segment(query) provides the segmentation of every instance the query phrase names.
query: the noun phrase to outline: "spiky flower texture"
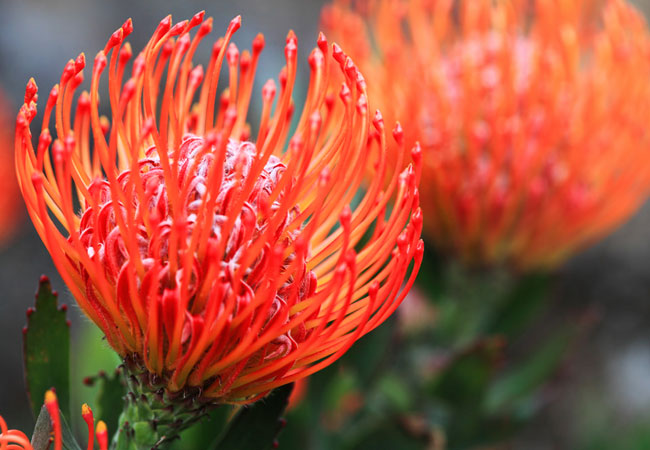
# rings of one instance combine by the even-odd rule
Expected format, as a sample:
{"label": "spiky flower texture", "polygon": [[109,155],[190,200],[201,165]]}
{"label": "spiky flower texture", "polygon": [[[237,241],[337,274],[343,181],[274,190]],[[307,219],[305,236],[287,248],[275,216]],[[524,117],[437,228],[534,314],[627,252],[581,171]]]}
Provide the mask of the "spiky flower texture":
{"label": "spiky flower texture", "polygon": [[577,250],[603,236],[634,213],[647,196],[650,185],[650,134],[646,123],[650,108],[650,38],[642,16],[623,0],[538,0],[534,1],[450,0],[362,0],[354,2],[338,1],[323,10],[323,27],[345,48],[367,78],[371,106],[409,121],[406,131],[406,146],[420,140],[423,160],[422,206],[425,216],[424,233],[436,246],[473,265],[511,264],[521,269],[553,268]]}
{"label": "spiky flower texture", "polygon": [[[125,69],[133,51],[124,38],[133,30],[130,20],[115,32],[94,60],[90,90],[77,96],[74,118],[70,117],[76,88],[83,82],[84,54],[66,64],[60,82],[49,94],[36,150],[32,146],[30,124],[36,113],[37,85],[30,79],[16,129],[16,163],[19,181],[31,218],[61,274],[83,311],[103,330],[110,345],[124,358],[132,381],[156,394],[157,403],[192,397],[216,403],[249,403],[276,387],[303,378],[337,360],[356,340],[383,322],[399,306],[418,269],[422,254],[420,235],[422,219],[418,204],[419,159],[400,173],[387,162],[383,118],[369,115],[364,78],[350,59],[330,49],[323,34],[310,56],[311,82],[294,134],[288,138],[293,107],[292,91],[296,74],[297,40],[292,32],[287,37],[277,103],[275,81],[269,80],[262,89],[262,109],[257,138],[253,141],[246,121],[256,67],[265,40],[258,34],[250,51],[239,52],[229,39],[240,26],[240,18],[232,20],[224,37],[216,40],[206,69],[191,62],[198,45],[211,30],[213,21],[200,14],[173,26],[170,17],[164,18],[143,50],[135,57],[130,76]],[[100,77],[107,70],[110,119],[99,115]],[[336,64],[345,80],[336,98],[326,93],[331,65]],[[368,160],[373,159],[378,176],[360,194]],[[229,85],[217,99],[217,84],[223,60],[228,67]],[[402,131],[398,126],[393,133],[404,154]],[[337,106],[345,111],[333,118],[329,111]],[[53,138],[49,129],[52,116],[58,138]],[[177,420],[181,412],[175,411],[169,420]],[[387,186],[380,180],[392,178]]]}

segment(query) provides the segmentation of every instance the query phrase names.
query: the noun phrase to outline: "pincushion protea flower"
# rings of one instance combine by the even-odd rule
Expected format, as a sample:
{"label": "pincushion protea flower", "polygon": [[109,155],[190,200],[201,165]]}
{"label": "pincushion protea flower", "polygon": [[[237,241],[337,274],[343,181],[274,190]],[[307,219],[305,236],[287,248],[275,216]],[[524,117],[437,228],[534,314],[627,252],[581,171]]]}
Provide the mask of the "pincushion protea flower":
{"label": "pincushion protea flower", "polygon": [[[48,412],[51,423],[52,434],[47,449],[53,443],[53,450],[59,450],[63,449],[62,426],[58,400],[53,390],[49,390],[45,393],[44,406]],[[106,425],[103,421],[99,420],[95,430],[94,417],[91,409],[87,404],[83,404],[81,410],[83,418],[87,426],[88,432],[88,439],[87,450],[94,450],[94,440],[96,435],[100,450],[108,450],[108,435]],[[18,430],[9,430],[4,419],[0,415],[0,450],[34,450],[34,447],[27,436],[22,432]],[[38,448],[43,448],[42,445],[47,443],[40,442],[41,446],[37,445]]]}
{"label": "pincushion protea flower", "polygon": [[13,154],[11,149],[13,126],[12,115],[9,103],[1,89],[0,92],[0,192],[3,192],[0,196],[0,244],[4,244],[9,240],[23,216],[22,208],[20,204],[20,195],[14,172],[12,160]]}
{"label": "pincushion protea flower", "polygon": [[[19,181],[31,217],[61,274],[83,311],[103,330],[110,345],[124,358],[132,391],[130,424],[155,417],[151,442],[175,434],[163,426],[183,427],[214,403],[251,403],[274,388],[301,379],[335,361],[359,338],[383,322],[399,306],[419,267],[423,248],[419,237],[423,220],[418,205],[419,153],[413,152],[415,163],[399,173],[387,161],[383,118],[368,114],[365,81],[352,61],[330,51],[322,33],[309,59],[312,77],[302,113],[287,149],[296,66],[297,38],[290,32],[285,46],[286,65],[280,76],[280,93],[273,109],[276,85],[271,79],[263,87],[260,126],[254,142],[246,120],[256,66],[265,40],[258,34],[250,51],[241,52],[228,41],[241,24],[238,17],[231,22],[224,37],[216,41],[207,68],[192,65],[193,53],[213,25],[200,14],[172,26],[171,17],[164,18],[134,62],[130,77],[125,69],[133,50],[123,39],[133,30],[130,20],[115,32],[94,60],[90,91],[79,94],[73,119],[71,115],[74,93],[83,80],[84,54],[66,64],[60,83],[50,93],[36,150],[32,146],[30,124],[36,113],[36,84],[30,79],[16,129],[16,164]],[[326,95],[330,67],[335,63],[345,80],[338,100]],[[100,75],[107,70],[110,119],[99,116]],[[229,85],[217,102],[217,84],[223,59],[228,65]],[[377,161],[375,178],[356,199],[370,159]],[[405,154],[401,127],[394,130],[399,154]],[[329,112],[336,102],[346,111],[334,118]],[[49,130],[52,115],[58,139]],[[148,396],[143,407],[140,392]]]}
{"label": "pincushion protea flower", "polygon": [[622,0],[607,0],[601,12],[593,0],[554,0],[522,1],[382,0],[334,3],[323,10],[323,27],[342,44],[367,76],[370,104],[410,121],[406,134],[407,145],[421,141],[423,162],[422,206],[425,216],[424,233],[440,248],[451,252],[473,265],[508,263],[524,269],[552,267],[583,246],[599,238],[633,214],[647,196],[650,183],[650,140],[646,118],[650,112],[650,38],[641,15]]}

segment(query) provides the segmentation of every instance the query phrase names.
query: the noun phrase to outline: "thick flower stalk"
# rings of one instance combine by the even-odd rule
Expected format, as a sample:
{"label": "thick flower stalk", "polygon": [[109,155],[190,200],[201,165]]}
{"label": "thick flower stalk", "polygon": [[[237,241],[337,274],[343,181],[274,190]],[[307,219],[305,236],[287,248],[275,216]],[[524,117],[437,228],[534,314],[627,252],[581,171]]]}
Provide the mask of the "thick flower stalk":
{"label": "thick flower stalk", "polygon": [[[16,129],[16,166],[20,185],[33,223],[82,310],[103,330],[110,345],[124,358],[134,405],[130,421],[155,418],[149,441],[171,436],[215,403],[251,403],[278,386],[303,378],[335,361],[359,338],[383,322],[399,305],[415,277],[422,255],[421,231],[422,217],[418,206],[419,152],[413,151],[414,164],[400,172],[386,157],[386,140],[382,115],[370,116],[364,79],[352,61],[337,48],[333,52],[322,34],[310,57],[311,82],[294,134],[288,138],[293,109],[292,92],[296,75],[297,38],[289,32],[285,49],[286,65],[279,77],[280,90],[271,79],[263,87],[259,128],[254,141],[246,121],[257,63],[265,43],[261,34],[254,39],[251,50],[240,53],[230,38],[240,25],[239,17],[231,22],[224,37],[215,42],[207,68],[191,63],[198,45],[212,29],[212,21],[201,14],[173,26],[170,17],[163,19],[146,46],[135,58],[130,73],[125,69],[133,51],[124,38],[133,30],[130,20],[115,32],[95,58],[89,92],[82,92],[74,103],[75,92],[83,81],[84,55],[69,61],[47,100],[37,146],[33,149],[30,124],[36,113],[36,84],[30,79]],[[107,71],[109,119],[99,113],[100,78]],[[331,67],[335,65],[344,78],[338,97],[327,95]],[[217,85],[223,60],[227,63],[229,85],[218,98]],[[402,159],[408,159],[399,125],[393,132]],[[376,180],[364,185],[368,161],[375,162]],[[334,117],[330,112],[335,107],[345,110]],[[48,127],[55,122],[56,139]]]}
{"label": "thick flower stalk", "polygon": [[646,119],[650,111],[650,37],[642,16],[623,0],[608,0],[602,5],[590,0],[493,1],[489,0],[382,0],[374,1],[337,2],[323,10],[323,27],[343,45],[367,77],[370,105],[396,116],[410,119],[405,135],[407,146],[418,140],[422,144],[423,180],[421,191],[425,235],[440,248],[473,265],[509,264],[524,269],[554,267],[580,248],[600,238],[633,214],[646,198],[650,184],[650,137]]}
{"label": "thick flower stalk", "polygon": [[[58,401],[57,397],[53,390],[49,390],[45,393],[44,402],[44,406],[48,412],[51,425],[51,430],[47,447],[56,450],[61,450],[63,447],[62,424]],[[82,417],[87,426],[88,434],[87,450],[93,450],[96,436],[98,444],[100,450],[108,450],[108,435],[106,425],[102,420],[98,421],[95,429],[94,417],[91,409],[87,404],[83,404],[81,410]],[[0,415],[0,450],[35,450],[30,440],[22,431],[18,430],[8,429],[5,421]],[[38,448],[42,448],[43,442],[39,442]],[[35,439],[42,439],[41,435]]]}

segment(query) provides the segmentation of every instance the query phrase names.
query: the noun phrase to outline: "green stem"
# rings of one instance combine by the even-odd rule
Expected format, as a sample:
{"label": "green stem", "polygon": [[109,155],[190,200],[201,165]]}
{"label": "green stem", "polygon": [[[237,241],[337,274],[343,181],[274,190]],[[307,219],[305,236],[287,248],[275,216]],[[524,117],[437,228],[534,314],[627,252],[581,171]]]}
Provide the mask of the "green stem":
{"label": "green stem", "polygon": [[180,433],[194,424],[219,405],[213,401],[202,398],[198,389],[188,389],[174,393],[169,392],[160,377],[150,374],[131,357],[124,360],[124,369],[128,392],[124,399],[124,408],[119,419],[118,429],[113,438],[111,450],[140,450],[161,449],[167,447],[168,443],[179,437]]}

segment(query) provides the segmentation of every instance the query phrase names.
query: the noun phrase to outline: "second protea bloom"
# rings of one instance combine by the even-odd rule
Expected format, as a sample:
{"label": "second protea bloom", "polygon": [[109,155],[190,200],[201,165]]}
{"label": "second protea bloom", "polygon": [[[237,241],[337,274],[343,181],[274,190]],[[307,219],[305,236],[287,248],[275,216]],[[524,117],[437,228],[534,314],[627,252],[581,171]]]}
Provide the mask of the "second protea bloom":
{"label": "second protea bloom", "polygon": [[0,247],[9,241],[21,220],[24,216],[23,210],[21,205],[20,194],[14,173],[13,164],[13,154],[11,146],[13,139],[13,112],[7,99],[4,92],[0,88]]}
{"label": "second protea bloom", "polygon": [[363,0],[355,2],[339,1],[324,9],[323,24],[347,51],[367,76],[370,104],[409,121],[406,130],[406,145],[421,141],[423,162],[422,207],[425,214],[424,233],[440,248],[471,264],[485,265],[507,263],[525,269],[553,267],[581,247],[601,237],[633,214],[646,198],[650,184],[650,135],[646,121],[650,110],[650,37],[642,16],[623,0],[539,0],[535,1],[449,0]]}
{"label": "second protea bloom", "polygon": [[[160,435],[161,425],[193,421],[207,404],[253,402],[277,386],[300,379],[334,362],[359,338],[383,322],[400,304],[418,269],[422,254],[420,235],[422,219],[418,206],[419,153],[414,153],[416,164],[399,172],[387,162],[383,118],[369,113],[364,79],[351,60],[331,51],[323,35],[309,58],[312,79],[294,134],[288,139],[293,108],[292,93],[296,72],[297,38],[288,34],[279,91],[271,79],[262,88],[262,112],[255,140],[246,122],[256,66],[265,41],[259,34],[249,51],[241,52],[228,41],[241,24],[238,17],[231,22],[224,37],[216,40],[207,68],[191,62],[198,45],[211,30],[212,22],[201,14],[173,26],[170,16],[162,21],[145,48],[135,57],[130,74],[125,70],[133,50],[123,39],[133,30],[130,20],[117,30],[94,60],[90,89],[73,98],[83,79],[84,55],[70,61],[46,101],[37,147],[33,149],[30,123],[36,113],[36,84],[30,79],[16,128],[16,165],[21,188],[32,219],[61,274],[83,311],[104,331],[108,342],[124,359],[134,403],[140,402],[140,392],[148,398],[145,409],[158,409],[154,431]],[[337,98],[325,95],[331,66],[336,64],[345,81]],[[99,115],[100,78],[107,71],[109,119]],[[217,98],[217,84],[223,60],[228,66],[229,87]],[[370,159],[376,162],[377,178],[359,194]],[[328,111],[340,103],[346,112],[333,118]],[[400,127],[392,133],[405,154]],[[49,129],[53,121],[57,138]]]}

